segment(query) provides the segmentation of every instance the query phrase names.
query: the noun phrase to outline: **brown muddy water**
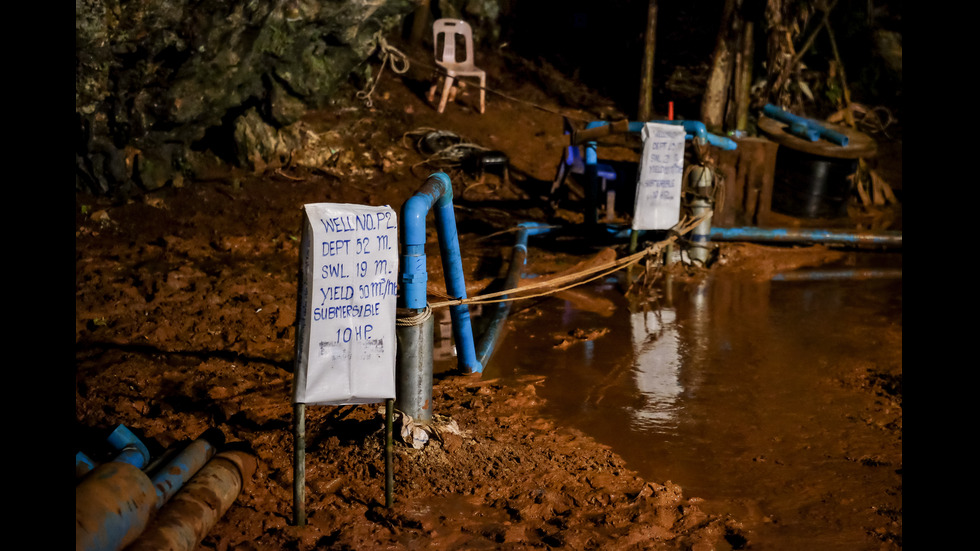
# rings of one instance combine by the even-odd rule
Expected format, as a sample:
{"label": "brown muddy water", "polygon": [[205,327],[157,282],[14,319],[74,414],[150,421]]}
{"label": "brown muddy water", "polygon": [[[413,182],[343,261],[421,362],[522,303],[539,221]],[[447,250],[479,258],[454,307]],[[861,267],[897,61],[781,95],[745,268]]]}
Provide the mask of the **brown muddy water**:
{"label": "brown muddy water", "polygon": [[[865,549],[901,545],[902,462],[901,419],[902,297],[901,254],[863,253],[845,265],[890,270],[869,278],[809,278],[815,272],[795,272],[782,279],[755,281],[714,274],[699,282],[665,283],[657,301],[642,308],[630,307],[623,297],[623,282],[611,279],[589,290],[616,303],[616,312],[594,313],[576,308],[574,302],[555,297],[516,307],[484,377],[547,375],[543,395],[555,420],[582,430],[618,453],[645,479],[678,483],[687,496],[702,498],[705,512],[730,514],[743,523],[752,549]],[[898,385],[897,398],[873,391],[868,380],[889,378]],[[562,346],[561,339],[577,330],[593,331],[594,338]]]}

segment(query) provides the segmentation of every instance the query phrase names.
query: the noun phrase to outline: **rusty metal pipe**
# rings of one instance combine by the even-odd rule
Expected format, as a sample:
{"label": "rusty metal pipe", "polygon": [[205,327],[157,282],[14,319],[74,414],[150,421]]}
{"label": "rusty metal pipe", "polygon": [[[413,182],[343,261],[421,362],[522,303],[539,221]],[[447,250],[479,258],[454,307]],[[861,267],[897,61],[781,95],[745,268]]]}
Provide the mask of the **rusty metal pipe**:
{"label": "rusty metal pipe", "polygon": [[158,513],[152,523],[126,551],[156,551],[162,549],[177,551],[192,551],[203,539],[232,505],[256,469],[256,459],[245,452],[227,451],[215,455]]}

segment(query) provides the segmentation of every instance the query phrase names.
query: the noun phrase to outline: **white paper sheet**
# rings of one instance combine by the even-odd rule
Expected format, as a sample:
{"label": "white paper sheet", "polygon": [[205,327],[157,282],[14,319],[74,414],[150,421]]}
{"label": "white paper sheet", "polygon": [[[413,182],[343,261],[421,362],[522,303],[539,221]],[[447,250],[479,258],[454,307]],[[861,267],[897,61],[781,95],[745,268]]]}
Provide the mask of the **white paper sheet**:
{"label": "white paper sheet", "polygon": [[657,123],[646,123],[642,129],[643,151],[637,187],[632,228],[636,230],[662,230],[671,228],[679,222],[684,156],[685,130],[680,126]]}
{"label": "white paper sheet", "polygon": [[329,405],[372,403],[395,397],[395,361],[396,347],[395,326],[398,264],[397,215],[389,206],[377,207],[349,204],[319,203],[304,205],[304,227],[301,251],[301,274],[298,319],[294,403]]}

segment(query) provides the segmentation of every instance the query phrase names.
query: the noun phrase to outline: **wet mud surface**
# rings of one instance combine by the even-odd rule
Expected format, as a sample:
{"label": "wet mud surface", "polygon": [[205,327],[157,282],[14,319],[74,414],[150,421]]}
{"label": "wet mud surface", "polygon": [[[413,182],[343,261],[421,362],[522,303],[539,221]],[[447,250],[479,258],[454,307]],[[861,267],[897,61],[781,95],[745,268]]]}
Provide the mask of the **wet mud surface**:
{"label": "wet mud surface", "polygon": [[[902,481],[902,288],[900,275],[869,279],[783,280],[782,274],[818,273],[810,267],[795,267],[789,258],[804,259],[802,251],[789,252],[778,270],[765,269],[760,262],[749,276],[747,255],[776,253],[753,247],[737,253],[742,262],[736,270],[720,267],[704,278],[663,284],[654,304],[629,304],[621,298],[623,282],[614,278],[590,290],[620,306],[612,316],[587,312],[557,298],[514,313],[514,340],[505,340],[495,358],[500,369],[515,374],[549,376],[540,394],[549,400],[548,417],[579,429],[620,454],[643,477],[675,482],[689,495],[700,496],[704,511],[729,513],[738,518],[753,549],[853,549],[901,547]],[[900,255],[862,253],[826,263],[820,273],[870,262],[878,266],[900,266]],[[566,335],[568,330],[590,336],[570,345]],[[543,364],[532,359],[541,354],[553,359]]]}
{"label": "wet mud surface", "polygon": [[[292,371],[301,207],[308,202],[342,202],[400,207],[431,171],[405,135],[416,128],[447,128],[509,154],[512,167],[509,184],[490,174],[484,181],[452,170],[467,281],[476,292],[495,280],[506,263],[514,225],[524,219],[558,223],[573,221],[575,212],[549,211],[539,199],[547,190],[563,145],[560,117],[525,105],[488,98],[488,116],[475,114],[465,95],[441,117],[409,86],[382,80],[374,110],[347,103],[308,116],[310,126],[328,136],[339,155],[323,170],[286,166],[256,174],[218,171],[182,185],[123,200],[76,195],[75,449],[104,460],[104,435],[120,423],[130,428],[158,455],[212,430],[220,431],[226,447],[243,448],[256,457],[257,467],[241,496],[196,549],[524,549],[721,549],[768,548],[763,522],[789,522],[777,503],[756,502],[735,483],[713,487],[711,478],[698,478],[693,492],[677,482],[685,469],[713,468],[665,453],[637,461],[624,447],[567,409],[573,406],[601,411],[631,366],[607,365],[607,398],[562,396],[561,385],[577,380],[600,391],[594,380],[573,379],[563,365],[586,343],[622,342],[627,325],[622,286],[601,291],[577,288],[546,300],[573,304],[571,321],[546,321],[559,309],[536,302],[516,308],[495,361],[507,367],[480,375],[437,374],[433,395],[436,414],[460,429],[443,433],[421,450],[398,444],[395,455],[396,505],[384,508],[383,415],[378,405],[307,408],[307,526],[293,526]],[[863,534],[850,548],[901,548],[901,320],[873,343],[894,356],[833,365],[807,397],[846,395],[854,403],[825,405],[873,436],[817,455],[849,463],[875,495],[898,493],[876,503],[877,516],[866,509],[869,503],[829,490],[832,480],[815,483],[812,499],[830,509],[822,533],[837,533],[839,519],[859,507]],[[775,270],[774,263],[821,265],[839,258],[834,251],[810,249],[802,261],[794,248],[730,249],[725,267],[750,279]],[[601,249],[554,243],[536,246],[532,272],[554,275],[601,254]],[[716,455],[726,439],[753,432],[743,417],[722,418],[708,408],[697,454]],[[776,469],[799,461],[774,448],[761,453],[754,464]],[[771,436],[756,434],[732,465],[744,465]],[[748,396],[711,398],[752,414]],[[548,101],[539,91],[514,85],[514,93],[532,102]],[[438,292],[438,253],[429,253],[430,281]],[[508,359],[518,352],[535,361],[534,370]],[[833,438],[841,424],[820,427],[820,438]],[[697,281],[705,273],[678,273],[678,281]],[[547,344],[535,345],[532,333],[544,334]],[[875,480],[868,472],[899,472]],[[438,366],[453,362],[445,350]],[[745,375],[765,379],[765,371]]]}

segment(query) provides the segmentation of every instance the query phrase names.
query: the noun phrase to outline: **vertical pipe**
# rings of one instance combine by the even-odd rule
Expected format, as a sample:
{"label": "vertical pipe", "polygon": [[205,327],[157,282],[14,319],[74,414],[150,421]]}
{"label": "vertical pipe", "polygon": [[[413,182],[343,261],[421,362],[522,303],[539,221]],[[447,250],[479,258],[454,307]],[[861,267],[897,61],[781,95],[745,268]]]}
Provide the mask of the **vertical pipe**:
{"label": "vertical pipe", "polygon": [[[509,268],[504,283],[504,290],[517,289],[528,253],[527,244],[529,236],[542,234],[548,232],[550,228],[531,222],[520,223],[514,246],[512,250]],[[477,347],[477,358],[481,365],[486,366],[494,350],[504,322],[509,314],[511,305],[510,300],[497,303],[494,314],[486,331],[482,337]],[[507,298],[506,294],[500,298]]]}
{"label": "vertical pipe", "polygon": [[708,215],[691,233],[691,246],[689,253],[692,260],[703,264],[707,261],[709,249],[709,238],[712,215],[710,214],[712,203],[709,197],[710,190],[713,184],[713,175],[710,168],[700,165],[691,167],[689,186],[694,195],[691,204],[692,215],[696,218],[706,214]]}
{"label": "vertical pipe", "polygon": [[[426,286],[427,280],[425,248],[425,219],[429,210],[434,206],[447,290],[454,298],[466,299],[466,291],[452,202],[453,195],[451,182],[445,173],[439,172],[431,175],[419,190],[405,202],[402,208],[401,225],[402,236],[401,269],[399,280],[402,290],[399,295],[400,306],[418,311],[426,307]],[[476,360],[471,321],[468,306],[463,304],[452,306],[453,329],[460,369],[467,372],[482,372],[482,367]]]}
{"label": "vertical pipe", "polygon": [[585,164],[584,168],[585,182],[585,218],[584,222],[587,230],[591,230],[595,228],[597,224],[598,192],[599,182],[597,164],[598,160],[597,151],[597,142],[590,141],[585,144]]}
{"label": "vertical pipe", "polygon": [[[467,295],[453,207],[451,186],[449,187],[448,200],[439,201],[436,206],[436,218],[442,263],[449,295],[459,299],[466,299]],[[482,372],[483,368],[476,359],[475,345],[469,308],[467,304],[458,304],[450,307],[451,316],[453,321],[453,330],[460,366],[470,372]]]}
{"label": "vertical pipe", "polygon": [[304,526],[306,522],[305,497],[305,403],[294,403],[294,477],[293,486],[294,508],[294,526]]}
{"label": "vertical pipe", "polygon": [[396,387],[395,407],[418,423],[425,424],[431,420],[433,411],[432,396],[433,378],[432,374],[433,356],[433,319],[431,314],[426,320],[414,325],[399,325],[396,329],[397,342]]}

